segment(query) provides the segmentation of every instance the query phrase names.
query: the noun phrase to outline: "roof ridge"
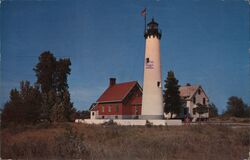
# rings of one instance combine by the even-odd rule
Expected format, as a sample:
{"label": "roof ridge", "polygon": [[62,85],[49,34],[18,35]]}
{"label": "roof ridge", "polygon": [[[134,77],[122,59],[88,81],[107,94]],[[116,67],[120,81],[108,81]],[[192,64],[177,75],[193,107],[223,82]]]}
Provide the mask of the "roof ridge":
{"label": "roof ridge", "polygon": [[179,86],[181,87],[198,87],[202,85],[196,84],[198,85],[194,84],[196,85],[188,85],[190,86],[184,85]]}
{"label": "roof ridge", "polygon": [[116,83],[115,85],[123,84],[136,82],[138,81],[130,81],[128,82]]}
{"label": "roof ridge", "polygon": [[122,101],[126,98],[130,91],[134,88],[137,83],[137,81],[135,81],[136,83],[132,86],[130,88],[127,93],[123,96]]}
{"label": "roof ridge", "polygon": [[108,101],[123,101],[124,99],[138,83],[137,81],[130,81],[128,82],[118,83],[111,86],[108,86],[107,88],[97,100],[96,102],[98,103]]}

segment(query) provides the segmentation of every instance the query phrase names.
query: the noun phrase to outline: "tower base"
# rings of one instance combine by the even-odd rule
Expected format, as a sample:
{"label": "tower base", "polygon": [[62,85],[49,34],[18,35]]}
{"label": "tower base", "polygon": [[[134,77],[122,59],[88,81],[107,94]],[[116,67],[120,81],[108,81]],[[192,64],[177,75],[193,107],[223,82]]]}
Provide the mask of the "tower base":
{"label": "tower base", "polygon": [[155,119],[160,120],[158,119],[162,119],[165,117],[162,115],[141,115],[140,114],[139,119],[149,120],[147,119]]}

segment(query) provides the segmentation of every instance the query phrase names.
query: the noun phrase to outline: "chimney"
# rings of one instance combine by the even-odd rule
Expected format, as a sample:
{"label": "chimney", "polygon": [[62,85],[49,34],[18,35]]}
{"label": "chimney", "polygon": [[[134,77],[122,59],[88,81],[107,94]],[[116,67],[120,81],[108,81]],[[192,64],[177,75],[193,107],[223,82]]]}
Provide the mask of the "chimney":
{"label": "chimney", "polygon": [[186,86],[191,86],[191,84],[190,83],[186,83]]}
{"label": "chimney", "polygon": [[109,86],[112,86],[116,84],[116,78],[110,78],[110,81]]}

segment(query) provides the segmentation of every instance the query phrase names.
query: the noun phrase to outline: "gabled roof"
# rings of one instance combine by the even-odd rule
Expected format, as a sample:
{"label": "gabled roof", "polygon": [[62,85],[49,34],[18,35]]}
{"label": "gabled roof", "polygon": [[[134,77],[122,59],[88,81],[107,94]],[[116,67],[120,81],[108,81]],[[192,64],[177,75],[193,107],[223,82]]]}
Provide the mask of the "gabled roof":
{"label": "gabled roof", "polygon": [[96,103],[92,103],[92,104],[89,109],[91,111],[97,111],[97,107]]}
{"label": "gabled roof", "polygon": [[141,89],[139,85],[136,81],[130,81],[132,82],[128,82],[116,84],[113,85],[108,87],[100,97],[98,98],[97,103],[114,102],[120,102],[124,100],[124,99],[134,87],[134,86],[138,85],[140,89]]}
{"label": "gabled roof", "polygon": [[182,86],[179,88],[180,94],[180,96],[184,98],[185,99],[191,99],[196,92],[201,86],[199,85],[189,85],[187,86]]}

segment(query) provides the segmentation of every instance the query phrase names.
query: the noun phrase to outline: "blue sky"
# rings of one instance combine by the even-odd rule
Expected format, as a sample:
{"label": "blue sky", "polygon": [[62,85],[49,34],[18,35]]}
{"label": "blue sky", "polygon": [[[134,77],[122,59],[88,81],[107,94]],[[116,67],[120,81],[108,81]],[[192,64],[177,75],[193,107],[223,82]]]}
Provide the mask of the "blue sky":
{"label": "blue sky", "polygon": [[161,41],[161,55],[163,79],[166,78],[167,71],[173,70],[180,84],[201,84],[210,99],[221,111],[225,108],[228,97],[233,96],[240,96],[246,103],[250,104],[250,65],[249,40],[249,2],[245,0],[106,0],[40,0],[34,1],[6,0],[1,3],[1,95],[1,104],[8,100],[9,92],[11,88],[18,88],[20,80],[28,80],[34,83],[36,79],[32,69],[38,61],[38,56],[44,51],[51,51],[57,58],[70,57],[72,64],[72,70],[68,80],[72,100],[77,109],[87,109],[100,95],[108,85],[108,79],[115,76],[118,82],[137,80],[142,86],[143,80],[143,65],[145,40],[143,36],[144,20],[140,13],[146,6],[148,10],[148,20],[154,17],[163,33]]}

